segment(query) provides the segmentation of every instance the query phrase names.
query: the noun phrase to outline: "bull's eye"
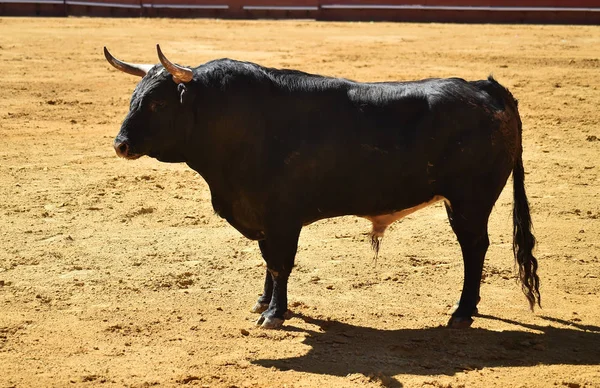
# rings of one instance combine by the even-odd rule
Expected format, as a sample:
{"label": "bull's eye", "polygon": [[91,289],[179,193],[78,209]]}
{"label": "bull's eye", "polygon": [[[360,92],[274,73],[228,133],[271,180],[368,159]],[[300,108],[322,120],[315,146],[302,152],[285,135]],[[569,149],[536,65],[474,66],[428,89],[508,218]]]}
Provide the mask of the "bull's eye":
{"label": "bull's eye", "polygon": [[159,110],[165,106],[166,106],[166,101],[151,101],[149,104],[149,109],[154,112]]}

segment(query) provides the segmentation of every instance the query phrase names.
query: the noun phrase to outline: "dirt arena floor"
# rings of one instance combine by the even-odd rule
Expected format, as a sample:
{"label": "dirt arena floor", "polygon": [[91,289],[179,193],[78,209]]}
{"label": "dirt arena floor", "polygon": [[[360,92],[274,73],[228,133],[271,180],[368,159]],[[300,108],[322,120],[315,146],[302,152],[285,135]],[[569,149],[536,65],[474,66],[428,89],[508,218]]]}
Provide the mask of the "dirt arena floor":
{"label": "dirt arena floor", "polygon": [[[0,383],[0,387],[127,386],[272,387],[600,387],[600,27],[346,23],[192,20],[0,18]],[[395,224],[385,237],[379,259],[375,263],[368,239],[369,222],[350,216],[318,222],[304,229],[289,289],[293,316],[281,330],[268,331],[255,327],[256,316],[249,312],[262,288],[264,266],[256,243],[248,241],[212,212],[207,184],[185,165],[160,163],[148,158],[132,161],[118,159],[111,144],[127,111],[130,94],[139,79],[114,70],[101,55],[104,44],[125,61],[156,64],[156,42],[173,61],[194,66],[211,59],[227,57],[366,81],[401,80],[453,76],[479,80],[491,73],[518,97],[523,120],[526,180],[538,244],[543,309],[531,312],[517,282],[511,250],[512,180],[497,203],[490,222],[491,245],[487,256],[479,316],[469,330],[448,330],[444,325],[462,287],[462,264],[459,247],[440,204],[424,209]]]}

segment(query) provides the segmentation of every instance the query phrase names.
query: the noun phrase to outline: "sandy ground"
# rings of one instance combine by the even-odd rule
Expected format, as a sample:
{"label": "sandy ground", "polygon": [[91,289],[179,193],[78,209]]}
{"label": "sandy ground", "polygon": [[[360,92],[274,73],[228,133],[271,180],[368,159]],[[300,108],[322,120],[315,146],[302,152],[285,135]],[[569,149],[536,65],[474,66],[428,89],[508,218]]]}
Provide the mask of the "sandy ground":
{"label": "sandy ground", "polygon": [[[59,18],[55,19],[0,18],[0,387],[101,386],[304,387],[544,387],[549,386],[600,387],[600,204],[599,200],[600,138],[600,27],[343,23]],[[131,62],[156,63],[156,42],[173,61],[194,66],[211,59],[227,57],[366,81],[399,80],[452,76],[481,80],[491,72],[518,97],[524,125],[524,159],[539,256],[543,309],[531,313],[516,281],[511,248],[511,189],[505,189],[492,215],[480,313],[471,329],[462,331],[443,328],[462,287],[462,265],[459,248],[440,204],[411,215],[388,230],[378,262],[374,262],[367,236],[369,222],[351,216],[319,222],[304,229],[290,286],[291,305],[295,315],[282,330],[268,331],[254,327],[255,315],[249,312],[262,288],[264,266],[257,247],[212,213],[207,184],[184,165],[163,164],[147,158],[129,162],[116,157],[111,144],[127,111],[129,98],[138,79],[112,69],[102,57],[102,46],[107,45],[116,56]]]}

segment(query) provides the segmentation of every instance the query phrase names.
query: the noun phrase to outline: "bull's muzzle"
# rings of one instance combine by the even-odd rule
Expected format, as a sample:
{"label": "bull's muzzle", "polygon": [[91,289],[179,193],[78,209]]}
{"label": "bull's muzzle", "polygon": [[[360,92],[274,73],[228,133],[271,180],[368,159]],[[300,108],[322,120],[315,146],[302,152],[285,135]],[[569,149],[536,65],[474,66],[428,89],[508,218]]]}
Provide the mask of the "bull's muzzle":
{"label": "bull's muzzle", "polygon": [[137,154],[132,152],[131,147],[128,140],[117,137],[114,142],[114,148],[118,156],[127,159],[137,159],[143,155]]}
{"label": "bull's muzzle", "polygon": [[123,141],[115,140],[114,144],[114,148],[116,152],[119,157],[127,158],[128,153],[129,149],[129,145],[127,141]]}

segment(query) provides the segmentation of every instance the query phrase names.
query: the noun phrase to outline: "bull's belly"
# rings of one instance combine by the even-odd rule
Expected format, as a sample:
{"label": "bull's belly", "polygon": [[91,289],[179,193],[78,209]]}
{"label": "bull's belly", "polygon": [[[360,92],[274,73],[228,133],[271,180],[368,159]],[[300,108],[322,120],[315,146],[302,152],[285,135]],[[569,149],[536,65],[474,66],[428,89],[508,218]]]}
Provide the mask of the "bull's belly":
{"label": "bull's belly", "polygon": [[[371,233],[373,238],[382,238],[387,227],[396,221],[432,204],[444,200],[448,206],[450,202],[444,197],[440,195],[436,195],[429,199],[417,205],[389,213],[356,213],[350,209],[332,209],[327,206],[318,209],[316,214],[307,215],[308,217],[302,221],[303,227],[317,221],[323,219],[346,215],[356,215],[360,217],[368,219],[372,222],[372,231]],[[261,240],[266,238],[264,222],[260,215],[263,213],[254,211],[253,207],[248,205],[246,201],[238,199],[234,201],[230,208],[232,212],[226,215],[220,213],[236,229],[246,237],[252,240]]]}
{"label": "bull's belly", "polygon": [[409,208],[387,214],[373,216],[369,215],[362,215],[360,216],[367,219],[372,222],[372,237],[377,238],[382,238],[387,227],[394,222],[430,205],[438,202],[444,200],[449,207],[450,205],[449,201],[443,196],[436,195],[430,200]]}

